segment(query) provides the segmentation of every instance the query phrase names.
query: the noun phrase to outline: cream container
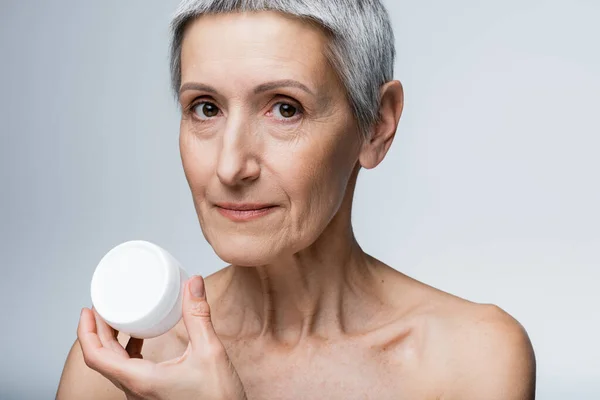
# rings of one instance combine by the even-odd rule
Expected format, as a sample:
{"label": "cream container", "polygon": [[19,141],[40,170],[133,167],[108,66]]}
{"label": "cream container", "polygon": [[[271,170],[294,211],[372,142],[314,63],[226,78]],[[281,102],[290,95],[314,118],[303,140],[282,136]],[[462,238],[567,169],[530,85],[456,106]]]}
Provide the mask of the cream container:
{"label": "cream container", "polygon": [[146,339],[162,335],[175,326],[182,316],[182,307],[183,289],[188,275],[177,260],[164,249],[150,242],[139,240],[133,240],[121,244],[113,248],[101,259],[94,272],[91,283],[91,297],[94,308],[109,326],[132,337]]}

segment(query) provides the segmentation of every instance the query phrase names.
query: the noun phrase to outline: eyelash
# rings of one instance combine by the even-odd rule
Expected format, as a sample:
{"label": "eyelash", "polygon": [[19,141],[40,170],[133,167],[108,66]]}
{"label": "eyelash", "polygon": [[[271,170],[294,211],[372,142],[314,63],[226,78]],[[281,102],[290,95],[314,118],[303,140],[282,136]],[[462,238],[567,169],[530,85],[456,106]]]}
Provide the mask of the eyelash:
{"label": "eyelash", "polygon": [[[293,102],[289,101],[279,101],[274,103],[270,110],[274,108],[275,105],[279,104],[283,105],[284,104],[292,106],[296,109],[296,113],[293,117],[280,119],[275,117],[275,119],[285,124],[288,123],[295,123],[300,118],[304,115],[304,109],[299,105]],[[203,123],[207,122],[215,117],[210,117],[205,120],[194,116],[195,113],[194,110],[198,105],[205,103],[211,104],[221,111],[214,103],[205,99],[199,99],[198,101],[194,101],[188,106],[186,110],[187,114],[191,114],[194,119],[199,122]]]}

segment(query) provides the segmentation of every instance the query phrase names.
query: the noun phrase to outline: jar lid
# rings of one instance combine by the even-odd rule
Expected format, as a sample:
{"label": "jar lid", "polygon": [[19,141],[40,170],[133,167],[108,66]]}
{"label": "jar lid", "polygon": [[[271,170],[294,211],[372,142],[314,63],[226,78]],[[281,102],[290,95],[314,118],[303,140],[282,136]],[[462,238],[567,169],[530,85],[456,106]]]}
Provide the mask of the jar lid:
{"label": "jar lid", "polygon": [[176,302],[180,287],[179,263],[165,250],[156,245],[146,241],[138,240],[132,240],[121,244],[113,248],[102,258],[93,274],[91,285],[91,296],[94,307],[100,316],[112,327],[125,332],[151,328],[155,324],[167,315]]}

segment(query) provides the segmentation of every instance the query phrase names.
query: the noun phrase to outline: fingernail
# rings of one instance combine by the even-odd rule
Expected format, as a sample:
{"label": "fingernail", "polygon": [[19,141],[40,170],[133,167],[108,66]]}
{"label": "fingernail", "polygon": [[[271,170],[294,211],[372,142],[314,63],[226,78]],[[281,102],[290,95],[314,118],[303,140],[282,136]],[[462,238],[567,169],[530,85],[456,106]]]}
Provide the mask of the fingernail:
{"label": "fingernail", "polygon": [[190,289],[192,296],[197,297],[195,298],[200,298],[204,297],[204,284],[203,280],[200,276],[197,276],[193,277],[190,283]]}

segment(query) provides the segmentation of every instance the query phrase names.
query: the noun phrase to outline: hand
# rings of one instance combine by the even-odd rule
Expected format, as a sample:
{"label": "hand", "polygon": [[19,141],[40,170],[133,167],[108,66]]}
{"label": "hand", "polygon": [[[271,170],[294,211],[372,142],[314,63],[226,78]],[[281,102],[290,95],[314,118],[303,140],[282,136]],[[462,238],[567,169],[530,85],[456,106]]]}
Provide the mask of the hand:
{"label": "hand", "polygon": [[[183,303],[183,320],[189,336],[189,345],[181,357],[164,362],[156,363],[143,359],[141,353],[143,339],[131,338],[124,349],[116,339],[118,332],[112,328],[93,310],[86,308],[82,309],[77,334],[86,365],[102,374],[126,394],[127,399],[133,400],[148,399],[160,400],[185,399],[216,400],[245,400],[246,396],[241,381],[212,325],[209,306],[204,291],[204,281],[201,276],[189,278],[185,285]],[[197,297],[192,293],[202,294]]]}

